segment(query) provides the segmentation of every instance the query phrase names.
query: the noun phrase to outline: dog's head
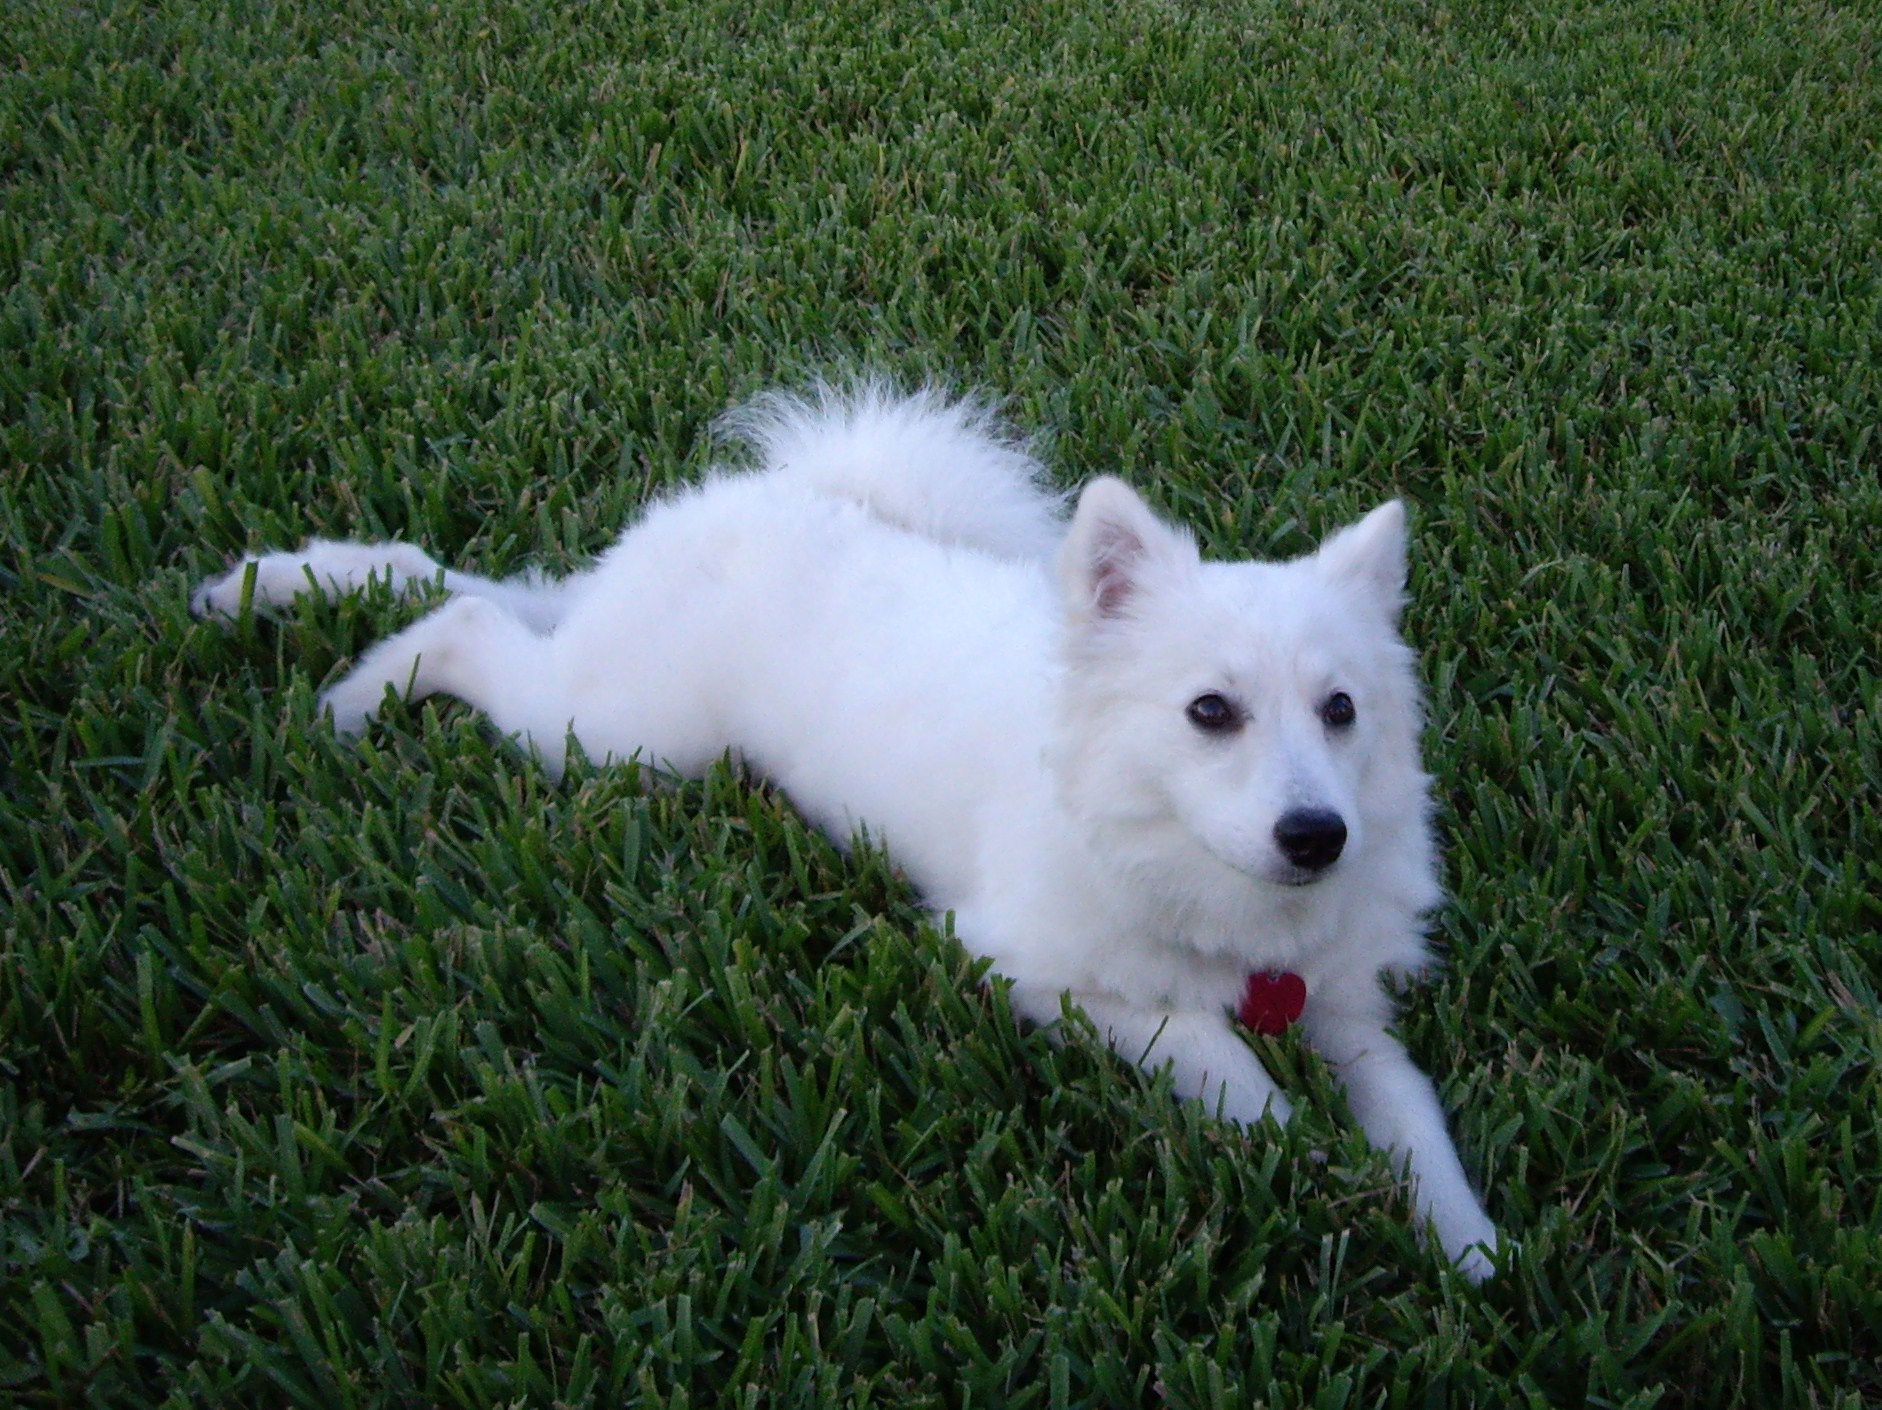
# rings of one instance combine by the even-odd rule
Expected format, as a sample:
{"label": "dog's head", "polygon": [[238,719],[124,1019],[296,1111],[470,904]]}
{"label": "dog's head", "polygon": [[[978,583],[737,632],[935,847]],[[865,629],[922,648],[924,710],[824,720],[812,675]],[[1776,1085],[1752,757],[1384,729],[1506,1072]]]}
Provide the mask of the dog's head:
{"label": "dog's head", "polygon": [[1132,863],[1184,871],[1215,886],[1233,886],[1230,873],[1271,894],[1320,887],[1382,867],[1403,874],[1429,870],[1427,783],[1419,765],[1420,710],[1412,657],[1397,631],[1406,574],[1406,515],[1395,500],[1336,533],[1311,555],[1285,563],[1204,563],[1188,535],[1165,524],[1121,481],[1106,478],[1086,486],[1061,553],[1060,581],[1068,622],[1062,787],[1068,806]]}

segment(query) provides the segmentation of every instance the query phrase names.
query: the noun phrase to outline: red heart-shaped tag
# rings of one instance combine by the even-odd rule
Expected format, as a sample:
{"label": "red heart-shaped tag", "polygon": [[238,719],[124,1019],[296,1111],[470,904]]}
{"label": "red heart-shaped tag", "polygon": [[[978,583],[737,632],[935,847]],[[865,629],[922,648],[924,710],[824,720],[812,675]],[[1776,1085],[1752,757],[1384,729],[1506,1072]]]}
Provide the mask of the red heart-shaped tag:
{"label": "red heart-shaped tag", "polygon": [[1300,976],[1292,972],[1266,971],[1249,974],[1237,1013],[1242,1023],[1257,1032],[1269,1036],[1279,1036],[1303,1014],[1306,996],[1306,984]]}

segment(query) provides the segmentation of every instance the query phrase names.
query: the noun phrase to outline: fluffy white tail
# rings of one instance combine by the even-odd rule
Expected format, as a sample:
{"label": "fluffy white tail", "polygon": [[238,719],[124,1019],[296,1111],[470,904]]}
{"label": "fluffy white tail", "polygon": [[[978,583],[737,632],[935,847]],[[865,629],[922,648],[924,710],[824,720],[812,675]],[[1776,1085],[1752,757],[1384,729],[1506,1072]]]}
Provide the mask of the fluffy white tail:
{"label": "fluffy white tail", "polygon": [[1063,537],[1063,496],[1049,489],[1043,469],[1021,440],[1002,426],[987,405],[928,389],[901,394],[876,381],[841,389],[826,387],[806,396],[775,392],[759,398],[720,423],[723,434],[754,447],[766,472],[796,480],[821,492],[854,501],[882,520],[934,540],[1010,558],[1048,558]]}

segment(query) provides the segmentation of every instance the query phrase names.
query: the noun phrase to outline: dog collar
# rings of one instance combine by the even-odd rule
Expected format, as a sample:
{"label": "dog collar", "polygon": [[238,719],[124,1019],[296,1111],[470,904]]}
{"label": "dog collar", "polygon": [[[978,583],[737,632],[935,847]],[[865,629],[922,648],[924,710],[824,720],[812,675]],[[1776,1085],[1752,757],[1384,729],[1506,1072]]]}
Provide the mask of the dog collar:
{"label": "dog collar", "polygon": [[1279,1036],[1301,1017],[1305,1007],[1306,985],[1301,976],[1292,972],[1268,970],[1248,975],[1237,1011],[1239,1020],[1252,1030],[1267,1036]]}

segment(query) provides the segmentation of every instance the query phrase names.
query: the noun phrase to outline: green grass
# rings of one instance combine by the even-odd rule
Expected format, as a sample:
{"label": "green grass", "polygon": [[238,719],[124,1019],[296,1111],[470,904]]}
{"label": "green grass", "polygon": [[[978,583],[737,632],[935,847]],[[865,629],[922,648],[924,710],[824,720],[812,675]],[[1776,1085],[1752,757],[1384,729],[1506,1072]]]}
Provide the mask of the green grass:
{"label": "green grass", "polygon": [[[1630,1],[974,4],[6,3],[0,36],[0,1401],[39,1405],[682,1405],[1861,1406],[1882,1399],[1882,762],[1877,720],[1882,544],[1882,15],[1869,5]],[[316,724],[314,690],[409,607],[355,601],[225,633],[188,618],[186,589],[237,551],[321,532],[404,536],[487,572],[582,562],[655,490],[699,471],[712,417],[754,389],[857,363],[1005,391],[1064,481],[1119,467],[1221,554],[1289,553],[1391,492],[1415,505],[1414,634],[1424,656],[1453,902],[1437,923],[1450,967],[1406,993],[1404,1036],[1442,1082],[1468,1164],[1521,1257],[1477,1291],[1417,1245],[1388,1169],[1349,1133],[1323,1071],[1291,1042],[1267,1049],[1305,1107],[1286,1133],[1226,1129],[1083,1041],[1055,1051],[928,925],[885,857],[841,858],[774,797],[732,777],[648,793],[632,772],[577,766],[559,786],[454,708],[412,710],[351,749]]]}

